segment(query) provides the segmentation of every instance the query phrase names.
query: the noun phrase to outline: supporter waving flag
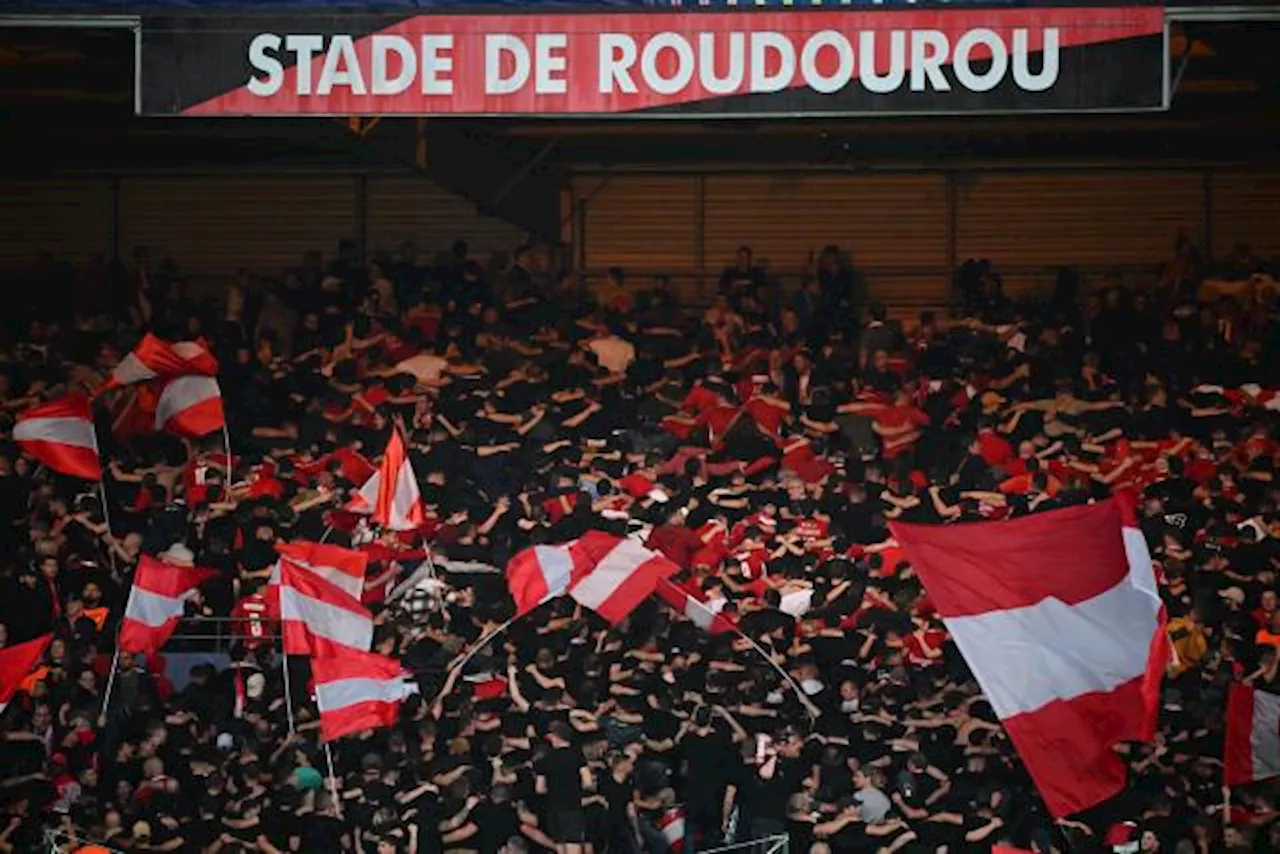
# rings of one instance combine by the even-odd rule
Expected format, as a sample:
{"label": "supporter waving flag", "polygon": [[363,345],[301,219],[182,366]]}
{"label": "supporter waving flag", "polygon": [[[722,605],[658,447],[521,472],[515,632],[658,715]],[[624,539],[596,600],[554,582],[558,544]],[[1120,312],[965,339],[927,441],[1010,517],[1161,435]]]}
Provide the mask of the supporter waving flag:
{"label": "supporter waving flag", "polygon": [[1224,781],[1229,787],[1280,776],[1280,695],[1261,691],[1240,683],[1233,683],[1229,690],[1227,709],[1224,763]]}
{"label": "supporter waving flag", "polygon": [[139,561],[121,625],[118,643],[120,650],[133,653],[150,653],[162,648],[174,632],[184,612],[186,599],[198,586],[216,575],[214,571],[166,563],[144,554]]}
{"label": "supporter waving flag", "polygon": [[101,480],[101,469],[97,442],[89,401],[82,397],[68,396],[28,409],[19,416],[13,431],[13,437],[21,449],[47,467],[60,473],[88,480]]}
{"label": "supporter waving flag", "polygon": [[420,528],[427,519],[417,481],[400,430],[394,429],[379,468],[364,484],[347,508],[350,511],[370,516],[375,523],[387,530],[406,531]]}
{"label": "supporter waving flag", "polygon": [[148,332],[134,350],[117,365],[99,393],[123,386],[190,375],[213,377],[219,372],[217,361],[203,340],[168,343]]}
{"label": "supporter waving flag", "polygon": [[1150,741],[1155,731],[1160,681],[1168,658],[1163,611],[1148,551],[1127,499],[1115,498],[1095,504],[1076,506],[1007,521],[953,525],[891,524],[892,530],[913,565],[959,649],[1007,731],[1053,816],[1061,817],[1086,809],[1120,792],[1126,784],[1126,765],[1111,749],[1122,741]]}
{"label": "supporter waving flag", "polygon": [[392,726],[396,721],[401,701],[418,692],[418,686],[397,660],[374,653],[349,651],[338,657],[313,659],[312,670],[316,701],[320,716],[322,740],[328,742],[359,731]]}
{"label": "supporter waving flag", "polygon": [[517,605],[517,615],[523,615],[543,602],[561,595],[568,595],[614,624],[620,623],[667,578],[679,570],[675,563],[635,541],[592,530],[572,543],[559,546],[536,546],[518,553],[507,565],[508,586]]}
{"label": "supporter waving flag", "polygon": [[372,644],[373,626],[372,615],[357,599],[338,586],[286,558],[279,560],[279,604],[283,630],[285,653],[326,657],[348,654],[352,651],[367,652]]}
{"label": "supporter waving flag", "polygon": [[4,712],[9,702],[21,687],[23,682],[40,661],[53,638],[52,634],[47,634],[35,639],[8,647],[0,650],[0,715]]}

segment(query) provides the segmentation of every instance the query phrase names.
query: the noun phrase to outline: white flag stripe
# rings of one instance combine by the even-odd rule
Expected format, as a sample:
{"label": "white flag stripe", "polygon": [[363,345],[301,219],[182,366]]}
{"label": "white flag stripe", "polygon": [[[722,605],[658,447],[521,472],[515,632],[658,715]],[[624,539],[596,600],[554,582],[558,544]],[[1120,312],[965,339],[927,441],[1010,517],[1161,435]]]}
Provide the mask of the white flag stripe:
{"label": "white flag stripe", "polygon": [[406,456],[397,473],[395,488],[392,498],[391,523],[388,527],[392,530],[412,530],[417,527],[416,523],[410,521],[415,507],[419,501],[419,490],[409,458]]}
{"label": "white flag stripe", "polygon": [[1091,599],[1070,606],[1057,599],[1046,599],[1032,606],[943,620],[967,662],[975,669],[994,711],[1001,719],[1036,710],[1055,700],[1066,700],[1091,692],[1107,692],[1146,673],[1151,639],[1158,625],[1159,599],[1149,596],[1131,566],[1130,575],[1118,585]]}
{"label": "white flag stripe", "polygon": [[570,551],[562,546],[552,546],[542,545],[534,547],[537,563],[541,570],[548,591],[543,601],[563,595],[571,582],[573,563]]}
{"label": "white flag stripe", "polygon": [[13,428],[13,440],[18,441],[44,441],[87,448],[96,452],[98,448],[92,422],[83,419],[70,417],[52,417],[50,418],[32,418],[18,421]]}
{"label": "white flag stripe", "polygon": [[113,369],[112,376],[115,381],[123,385],[129,385],[144,382],[155,378],[159,375],[139,359],[137,355],[131,352]]}
{"label": "white flag stripe", "polygon": [[167,383],[157,402],[155,425],[157,430],[163,429],[168,422],[177,414],[207,400],[220,397],[220,389],[215,378],[197,375],[188,375],[175,378]]}
{"label": "white flag stripe", "polygon": [[131,589],[126,608],[125,617],[152,628],[159,628],[171,619],[182,616],[184,612],[184,599],[169,597],[135,586]]}
{"label": "white flag stripe", "polygon": [[281,585],[280,590],[280,610],[282,620],[302,622],[311,634],[342,645],[368,651],[372,644],[373,624],[366,616],[314,599],[287,585]]}
{"label": "white flag stripe", "polygon": [[[363,591],[363,579],[349,574],[333,566],[307,563],[298,559],[291,557],[287,559],[295,566],[305,569],[332,584],[350,595],[357,600],[361,598]],[[273,585],[280,585],[281,581],[280,564],[278,560],[272,565],[269,583]]]}
{"label": "white flag stripe", "polygon": [[613,549],[600,560],[591,573],[578,582],[572,591],[573,598],[586,607],[597,611],[635,571],[637,567],[655,558],[655,554],[636,541],[623,538]]}
{"label": "white flag stripe", "polygon": [[1253,695],[1253,715],[1250,742],[1253,765],[1253,779],[1257,780],[1269,777],[1280,775],[1280,694],[1273,694],[1256,690]]}
{"label": "white flag stripe", "polygon": [[331,682],[317,683],[315,687],[317,706],[321,712],[332,712],[364,702],[399,702],[417,691],[417,685],[407,682],[403,676],[394,679],[384,680],[368,678],[351,678]]}
{"label": "white flag stripe", "polygon": [[381,478],[379,472],[374,472],[365,482],[358,492],[358,497],[363,503],[358,512],[367,514],[371,514],[377,506],[377,502]]}

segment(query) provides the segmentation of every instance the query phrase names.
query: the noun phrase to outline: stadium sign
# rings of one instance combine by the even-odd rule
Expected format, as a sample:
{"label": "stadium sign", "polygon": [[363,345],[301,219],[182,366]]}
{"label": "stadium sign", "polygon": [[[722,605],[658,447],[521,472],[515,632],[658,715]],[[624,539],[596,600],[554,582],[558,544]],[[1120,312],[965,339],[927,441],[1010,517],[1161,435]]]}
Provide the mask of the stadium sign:
{"label": "stadium sign", "polygon": [[1166,103],[1165,29],[1162,10],[1154,7],[773,13],[769,12],[525,15],[452,15],[303,17],[286,19],[144,19],[141,38],[141,111],[145,114],[203,116],[401,115],[699,117],[1159,110]]}

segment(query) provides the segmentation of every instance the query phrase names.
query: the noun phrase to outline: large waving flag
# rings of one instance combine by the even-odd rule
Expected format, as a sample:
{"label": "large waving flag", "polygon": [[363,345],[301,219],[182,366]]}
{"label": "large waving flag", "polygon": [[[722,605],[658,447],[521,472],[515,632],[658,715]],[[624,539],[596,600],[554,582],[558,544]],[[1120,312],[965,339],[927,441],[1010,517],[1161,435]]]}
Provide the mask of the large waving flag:
{"label": "large waving flag", "polygon": [[1042,513],[1010,521],[952,525],[891,524],[892,529],[1025,764],[1053,816],[1059,817],[1086,809],[1120,792],[1126,784],[1126,765],[1111,748],[1123,741],[1149,741],[1154,734],[1160,682],[1168,657],[1163,611],[1147,547],[1127,501],[1115,499]]}
{"label": "large waving flag", "polygon": [[614,624],[619,623],[656,589],[659,583],[679,570],[675,563],[635,541],[592,530],[573,543],[557,546],[536,546],[518,553],[509,563],[506,572],[509,588],[516,602],[518,614],[524,614],[546,601],[561,595],[568,595]]}
{"label": "large waving flag", "polygon": [[396,428],[392,433],[378,471],[368,478],[353,501],[347,506],[347,510],[371,517],[374,522],[386,530],[397,531],[415,530],[426,522],[426,513],[421,499],[419,487],[400,432]]}
{"label": "large waving flag", "polygon": [[[296,566],[308,570],[339,588],[358,601],[361,597],[369,559],[368,553],[334,545],[305,541],[295,541],[276,546],[276,551]],[[278,585],[280,574],[278,565],[273,571],[272,582]]]}
{"label": "large waving flag", "polygon": [[101,471],[98,448],[90,406],[87,399],[77,396],[68,396],[31,408],[19,415],[13,431],[13,437],[23,451],[54,471],[87,480],[101,480]]}
{"label": "large waving flag", "polygon": [[150,653],[163,647],[175,630],[184,613],[185,601],[198,586],[218,574],[214,571],[177,566],[143,555],[137,567],[121,625],[118,642],[120,649],[132,653]]}
{"label": "large waving flag", "polygon": [[1241,683],[1232,683],[1228,695],[1224,765],[1224,781],[1229,787],[1280,776],[1280,695],[1256,690]]}
{"label": "large waving flag", "polygon": [[173,378],[162,382],[154,416],[154,426],[157,431],[163,430],[188,438],[197,438],[224,428],[226,423],[221,391],[216,379],[210,376],[192,374]]}
{"label": "large waving flag", "polygon": [[308,569],[297,565],[287,558],[280,558],[279,604],[285,653],[326,657],[345,655],[353,651],[366,652],[371,648],[373,633],[372,614],[347,592]]}
{"label": "large waving flag", "polygon": [[117,365],[99,393],[123,386],[189,375],[215,376],[218,371],[218,363],[203,341],[167,342],[148,332],[137,347]]}
{"label": "large waving flag", "polygon": [[320,714],[321,738],[327,742],[352,733],[395,725],[401,701],[418,692],[418,685],[410,680],[399,661],[374,653],[352,651],[337,657],[312,659],[312,670],[317,706]]}

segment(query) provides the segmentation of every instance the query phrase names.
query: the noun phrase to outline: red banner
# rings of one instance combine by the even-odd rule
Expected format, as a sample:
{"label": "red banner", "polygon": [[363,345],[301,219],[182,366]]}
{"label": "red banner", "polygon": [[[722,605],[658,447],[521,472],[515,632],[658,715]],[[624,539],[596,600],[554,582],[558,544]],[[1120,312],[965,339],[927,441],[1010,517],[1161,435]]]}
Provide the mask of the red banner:
{"label": "red banner", "polygon": [[[293,20],[289,26],[248,28],[249,18],[228,28],[225,19],[145,22],[143,44],[144,112],[177,112],[188,115],[409,114],[496,114],[599,115],[644,113],[759,114],[1125,109],[1155,109],[1163,103],[1163,11],[1155,7],[854,12],[787,12],[422,16],[395,21],[346,18]],[[1121,60],[1088,53],[1097,47],[1122,51]],[[228,85],[203,97],[200,88],[220,78]]]}

